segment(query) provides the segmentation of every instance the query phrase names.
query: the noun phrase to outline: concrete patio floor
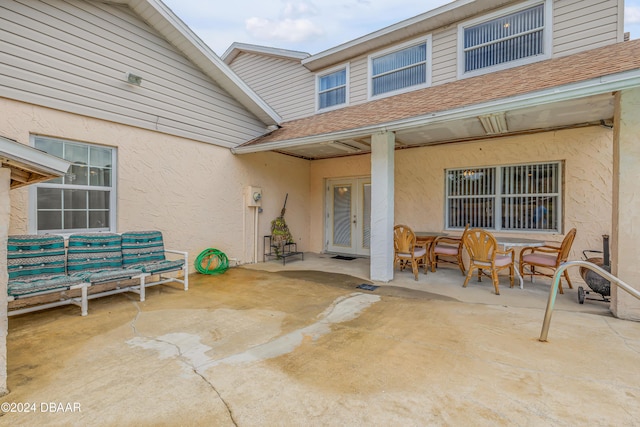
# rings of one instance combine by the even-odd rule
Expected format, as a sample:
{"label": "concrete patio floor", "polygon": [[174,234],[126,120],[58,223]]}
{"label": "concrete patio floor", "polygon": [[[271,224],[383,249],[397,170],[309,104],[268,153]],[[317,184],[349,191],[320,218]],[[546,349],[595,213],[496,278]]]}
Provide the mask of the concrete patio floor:
{"label": "concrete patio floor", "polygon": [[305,254],[305,260],[281,264],[278,260],[230,269],[220,276],[191,275],[189,292],[172,285],[149,288],[146,302],[138,302],[135,295],[120,294],[90,301],[89,316],[82,318],[77,307],[67,306],[10,318],[8,341],[8,393],[0,402],[18,412],[2,412],[0,425],[156,426],[421,425],[493,426],[498,425],[638,425],[640,418],[640,323],[614,319],[605,303],[590,300],[578,305],[576,288],[558,296],[547,343],[538,342],[548,295],[549,281],[525,282],[525,289],[509,288],[507,277],[501,276],[501,295],[495,295],[489,280],[462,288],[463,277],[457,269],[445,267],[414,280],[411,272],[396,272],[396,279],[372,291],[356,289],[357,284],[368,283],[368,260],[339,261],[327,255]]}

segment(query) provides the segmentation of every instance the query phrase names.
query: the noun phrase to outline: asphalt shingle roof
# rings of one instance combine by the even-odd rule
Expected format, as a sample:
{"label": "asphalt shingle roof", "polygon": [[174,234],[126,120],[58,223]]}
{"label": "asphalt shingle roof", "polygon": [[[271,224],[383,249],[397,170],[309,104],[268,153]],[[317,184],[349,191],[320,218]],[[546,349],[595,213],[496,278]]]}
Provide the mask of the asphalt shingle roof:
{"label": "asphalt shingle roof", "polygon": [[450,110],[485,102],[507,98],[636,69],[640,69],[640,40],[631,40],[563,57],[557,58],[418,90],[283,123],[281,128],[266,135],[247,142],[241,146],[250,146],[288,140],[382,124],[438,112]]}

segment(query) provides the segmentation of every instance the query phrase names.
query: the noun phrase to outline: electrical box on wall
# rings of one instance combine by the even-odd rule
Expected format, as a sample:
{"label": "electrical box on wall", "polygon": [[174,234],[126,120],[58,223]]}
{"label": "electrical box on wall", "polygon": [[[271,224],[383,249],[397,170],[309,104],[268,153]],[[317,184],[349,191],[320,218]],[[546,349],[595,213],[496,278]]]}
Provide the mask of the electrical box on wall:
{"label": "electrical box on wall", "polygon": [[252,207],[260,207],[262,198],[262,189],[258,187],[253,186],[249,186],[247,189],[247,206]]}

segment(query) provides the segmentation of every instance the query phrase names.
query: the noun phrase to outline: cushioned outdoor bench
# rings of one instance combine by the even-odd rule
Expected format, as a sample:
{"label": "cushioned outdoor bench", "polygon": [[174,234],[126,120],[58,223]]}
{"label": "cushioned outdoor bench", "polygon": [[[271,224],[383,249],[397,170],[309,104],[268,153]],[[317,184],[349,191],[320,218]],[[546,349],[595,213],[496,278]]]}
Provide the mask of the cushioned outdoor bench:
{"label": "cushioned outdoor bench", "polygon": [[[125,232],[122,236],[123,265],[126,268],[132,268],[137,269],[151,276],[158,276],[157,281],[146,281],[143,286],[148,287],[171,282],[176,282],[182,284],[185,291],[188,290],[188,252],[165,249],[161,231],[151,230],[147,231]],[[183,279],[164,275],[168,272],[182,271],[183,275]],[[182,256],[178,259],[173,260],[166,257],[166,253],[176,254]],[[141,301],[144,301],[144,289],[142,289],[141,296]]]}
{"label": "cushioned outdoor bench", "polygon": [[[60,294],[60,300],[44,304],[9,311],[7,315],[15,315],[63,305],[72,304],[80,306],[82,315],[86,315],[88,308],[88,298],[87,291],[89,284],[79,277],[71,277],[66,274],[66,258],[64,237],[55,235],[15,235],[8,238],[7,256],[8,272],[8,301],[54,293]],[[65,292],[80,289],[80,297],[69,297]]]}
{"label": "cushioned outdoor bench", "polygon": [[[8,301],[55,293],[60,294],[60,300],[8,311],[10,316],[67,304],[79,304],[83,316],[87,315],[89,299],[125,292],[134,292],[140,295],[140,301],[145,301],[145,287],[171,282],[179,282],[188,290],[188,252],[165,250],[161,231],[142,231],[119,234],[111,233],[80,233],[69,236],[66,251],[64,237],[56,235],[31,235],[9,236],[7,253],[9,277],[8,286]],[[183,279],[165,276],[165,273],[182,271]],[[181,255],[180,259],[174,260],[166,258],[165,253],[173,253]],[[67,292],[78,289],[81,296],[69,296]],[[158,280],[149,282],[146,278],[158,276]],[[115,282],[115,286],[97,286]],[[95,286],[98,290],[94,292],[88,291]]]}
{"label": "cushioned outdoor bench", "polygon": [[[80,233],[69,236],[67,251],[67,273],[70,277],[79,279],[91,285],[96,285],[113,282],[117,283],[116,287],[112,289],[89,294],[87,299],[92,299],[124,292],[134,292],[140,294],[140,300],[144,302],[144,289],[145,279],[148,275],[139,269],[129,268],[123,265],[122,237],[118,234],[112,233]],[[138,284],[121,286],[119,282],[132,280],[137,278]]]}

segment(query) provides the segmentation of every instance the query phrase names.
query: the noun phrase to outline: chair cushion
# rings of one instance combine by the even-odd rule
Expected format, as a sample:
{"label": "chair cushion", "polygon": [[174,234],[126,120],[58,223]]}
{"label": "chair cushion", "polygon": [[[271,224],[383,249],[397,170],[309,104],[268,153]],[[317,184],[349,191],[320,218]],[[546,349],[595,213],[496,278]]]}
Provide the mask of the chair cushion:
{"label": "chair cushion", "polygon": [[180,259],[178,260],[167,260],[147,262],[148,263],[131,264],[128,268],[134,268],[146,273],[155,274],[172,271],[181,270],[184,265],[184,259]]}
{"label": "chair cushion", "polygon": [[131,279],[133,277],[141,274],[141,270],[130,268],[105,268],[101,269],[88,269],[71,273],[71,277],[75,278],[95,284],[105,282]]}
{"label": "chair cushion", "polygon": [[57,275],[40,275],[36,276],[20,277],[16,279],[10,279],[8,282],[8,295],[15,297],[27,296],[34,293],[45,291],[53,291],[57,290],[62,291],[67,290],[72,286],[83,282],[82,278],[70,277],[64,274]]}
{"label": "chair cushion", "polygon": [[69,236],[67,258],[67,270],[70,275],[77,272],[88,271],[94,272],[104,270],[122,268],[122,247],[120,235],[113,233],[82,233]]}
{"label": "chair cushion", "polygon": [[442,245],[436,245],[434,248],[434,253],[437,254],[449,255],[456,256],[458,253],[458,248],[454,246]]}
{"label": "chair cushion", "polygon": [[164,250],[163,237],[161,231],[152,230],[146,231],[126,232],[122,234],[123,265],[126,267],[147,263],[163,261],[166,259]]}
{"label": "chair cushion", "polygon": [[512,262],[512,260],[511,256],[505,255],[496,255],[494,263],[496,266],[501,267],[508,265]]}
{"label": "chair cushion", "polygon": [[7,269],[10,280],[21,278],[27,281],[32,279],[37,281],[46,278],[50,278],[57,275],[61,276],[65,276],[65,252],[64,237],[56,235],[14,235],[8,237],[7,244]]}
{"label": "chair cushion", "polygon": [[[413,253],[414,258],[419,258],[423,257],[426,253],[426,248],[422,247],[416,247],[414,250],[414,255]],[[407,252],[398,252],[398,256],[406,258],[411,258],[411,254]]]}
{"label": "chair cushion", "polygon": [[544,266],[555,267],[557,259],[556,256],[547,255],[536,253],[531,253],[533,254],[528,254],[522,257],[523,262],[538,265]]}

